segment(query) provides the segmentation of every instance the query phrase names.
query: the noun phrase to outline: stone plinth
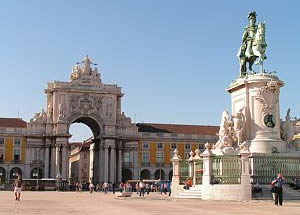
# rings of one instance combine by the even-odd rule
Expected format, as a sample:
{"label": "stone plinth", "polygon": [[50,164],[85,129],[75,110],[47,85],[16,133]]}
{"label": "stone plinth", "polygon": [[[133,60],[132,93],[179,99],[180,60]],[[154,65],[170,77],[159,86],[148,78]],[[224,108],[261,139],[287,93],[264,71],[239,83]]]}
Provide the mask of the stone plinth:
{"label": "stone plinth", "polygon": [[253,153],[271,153],[275,151],[280,152],[286,152],[286,147],[280,137],[279,93],[281,88],[284,84],[277,76],[265,73],[247,75],[246,77],[237,79],[226,89],[231,94],[232,102],[232,115],[234,115],[243,108],[246,118],[246,124],[244,128],[243,135],[244,139],[250,143],[250,151]]}

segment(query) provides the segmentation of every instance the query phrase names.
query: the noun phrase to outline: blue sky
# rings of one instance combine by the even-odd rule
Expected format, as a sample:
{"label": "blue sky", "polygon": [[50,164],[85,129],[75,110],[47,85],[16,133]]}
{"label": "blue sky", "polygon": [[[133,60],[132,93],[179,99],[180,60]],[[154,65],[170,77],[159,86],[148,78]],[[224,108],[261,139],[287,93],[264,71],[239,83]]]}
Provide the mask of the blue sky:
{"label": "blue sky", "polygon": [[[291,115],[300,117],[300,111],[298,83],[300,79],[299,69],[300,31],[300,2],[293,1],[250,1],[214,1],[138,0],[82,1],[54,1],[12,0],[0,2],[0,24],[1,28],[0,41],[1,76],[0,95],[0,117],[17,117],[18,115],[28,121],[33,115],[44,107],[46,102],[44,91],[48,83],[56,80],[67,81],[73,65],[88,53],[92,61],[98,63],[103,82],[119,84],[124,94],[122,105],[123,111],[134,120],[143,122],[218,125],[223,109],[231,109],[230,95],[224,90],[238,74],[239,64],[236,54],[240,45],[243,28],[247,23],[248,11],[255,10],[258,15],[257,20],[266,22],[267,59],[264,67],[270,71],[275,71],[286,84],[281,90],[280,108],[282,118],[288,107],[291,107]],[[75,132],[79,138],[88,135],[85,129],[78,128]]]}

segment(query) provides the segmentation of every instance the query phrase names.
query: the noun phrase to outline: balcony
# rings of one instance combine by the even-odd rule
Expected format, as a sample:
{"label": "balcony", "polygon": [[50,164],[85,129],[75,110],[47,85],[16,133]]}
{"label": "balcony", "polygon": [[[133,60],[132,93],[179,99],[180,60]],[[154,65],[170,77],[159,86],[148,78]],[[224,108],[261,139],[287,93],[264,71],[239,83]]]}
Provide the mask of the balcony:
{"label": "balcony", "polygon": [[144,166],[150,166],[150,163],[148,162],[142,162],[141,165]]}
{"label": "balcony", "polygon": [[32,160],[32,164],[42,164],[42,160]]}
{"label": "balcony", "polygon": [[156,163],[156,167],[163,167],[164,165],[164,163],[158,162]]}
{"label": "balcony", "polygon": [[22,162],[19,160],[12,160],[11,163],[16,164],[18,164]]}
{"label": "balcony", "polygon": [[123,162],[122,166],[125,167],[133,167],[133,163],[131,162]]}

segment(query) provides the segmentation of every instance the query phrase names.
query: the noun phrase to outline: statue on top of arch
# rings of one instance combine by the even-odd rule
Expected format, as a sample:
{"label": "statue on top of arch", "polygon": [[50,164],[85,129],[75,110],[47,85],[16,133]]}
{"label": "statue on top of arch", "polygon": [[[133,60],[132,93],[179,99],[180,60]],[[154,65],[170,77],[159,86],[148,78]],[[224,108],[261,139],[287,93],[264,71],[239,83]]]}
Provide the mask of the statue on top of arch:
{"label": "statue on top of arch", "polygon": [[97,67],[94,67],[94,69],[91,68],[91,64],[96,65],[98,65],[91,62],[87,54],[86,57],[80,62],[82,63],[75,63],[77,64],[73,67],[72,72],[70,76],[70,81],[76,80],[79,79],[84,76],[86,77],[90,77],[101,82],[101,77],[99,72],[98,71]]}

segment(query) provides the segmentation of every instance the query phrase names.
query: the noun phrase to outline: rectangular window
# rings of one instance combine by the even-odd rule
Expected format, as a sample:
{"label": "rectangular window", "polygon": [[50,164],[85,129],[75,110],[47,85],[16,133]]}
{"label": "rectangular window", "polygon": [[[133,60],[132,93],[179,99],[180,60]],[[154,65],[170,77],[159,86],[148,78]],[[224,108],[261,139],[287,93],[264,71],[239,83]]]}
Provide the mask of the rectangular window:
{"label": "rectangular window", "polygon": [[19,161],[20,159],[20,149],[14,149],[14,161]]}
{"label": "rectangular window", "polygon": [[0,146],[3,145],[4,145],[4,138],[0,137]]}
{"label": "rectangular window", "polygon": [[87,154],[84,154],[83,158],[84,156],[84,159],[87,159]]}
{"label": "rectangular window", "polygon": [[124,152],[124,162],[129,163],[130,161],[130,153],[128,152]]}
{"label": "rectangular window", "polygon": [[172,143],[171,146],[172,150],[173,149],[177,148],[176,143]]}
{"label": "rectangular window", "polygon": [[143,152],[142,155],[142,162],[145,163],[149,163],[149,152]]}
{"label": "rectangular window", "polygon": [[157,152],[156,157],[156,162],[159,163],[163,163],[164,161],[163,157],[164,159],[164,155],[163,152]]}
{"label": "rectangular window", "polygon": [[20,144],[20,138],[14,138],[14,144],[15,146],[19,146]]}
{"label": "rectangular window", "polygon": [[185,149],[188,150],[190,149],[190,144],[186,143],[185,145]]}
{"label": "rectangular window", "polygon": [[149,144],[147,143],[143,143],[143,149],[148,149],[149,148]]}
{"label": "rectangular window", "polygon": [[157,143],[157,149],[162,149],[163,148],[163,144],[161,143]]}

